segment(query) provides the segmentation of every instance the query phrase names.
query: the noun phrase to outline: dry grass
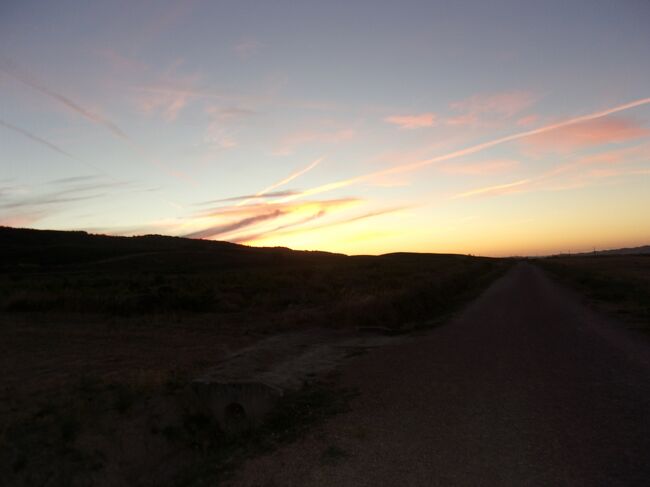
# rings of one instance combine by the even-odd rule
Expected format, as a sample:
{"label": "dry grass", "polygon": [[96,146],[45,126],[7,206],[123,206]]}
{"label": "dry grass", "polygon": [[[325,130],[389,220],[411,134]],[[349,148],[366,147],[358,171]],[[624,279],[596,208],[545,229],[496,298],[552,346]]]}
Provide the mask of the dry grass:
{"label": "dry grass", "polygon": [[[89,485],[103,482],[107,485],[166,485],[175,477],[190,485],[200,485],[205,478],[233,463],[232,458],[279,441],[288,441],[334,406],[324,391],[314,391],[292,397],[266,429],[250,439],[227,440],[214,422],[191,409],[185,397],[187,380],[237,350],[274,334],[311,327],[348,328],[375,326],[405,332],[426,321],[442,317],[486,286],[506,265],[503,261],[452,255],[397,254],[378,257],[296,253],[283,249],[260,250],[158,237],[136,240],[103,238],[95,249],[95,237],[73,234],[74,246],[55,247],[48,241],[49,254],[38,245],[31,248],[23,241],[2,247],[15,257],[0,266],[0,366],[5,372],[0,378],[0,485]],[[159,249],[149,253],[151,242]]]}
{"label": "dry grass", "polygon": [[561,278],[587,296],[599,309],[614,315],[631,327],[650,334],[650,255],[607,255],[603,256],[568,256],[547,258],[539,261],[541,265]]}

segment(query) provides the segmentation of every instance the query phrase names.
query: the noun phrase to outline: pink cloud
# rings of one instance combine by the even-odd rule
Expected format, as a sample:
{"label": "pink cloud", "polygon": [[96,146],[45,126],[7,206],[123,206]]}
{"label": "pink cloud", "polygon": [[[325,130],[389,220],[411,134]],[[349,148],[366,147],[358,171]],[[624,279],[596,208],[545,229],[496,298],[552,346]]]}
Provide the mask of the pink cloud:
{"label": "pink cloud", "polygon": [[482,175],[500,173],[513,169],[519,165],[519,162],[515,160],[501,159],[462,164],[446,163],[439,165],[440,171],[449,174]]}
{"label": "pink cloud", "polygon": [[546,132],[537,134],[527,138],[525,144],[535,150],[542,152],[569,152],[581,148],[628,141],[649,136],[650,131],[634,120],[611,116],[606,118],[593,119],[578,124],[570,125]]}
{"label": "pink cloud", "polygon": [[384,121],[391,124],[396,125],[401,129],[416,129],[434,126],[436,122],[436,116],[432,113],[421,113],[423,114],[411,115],[394,115],[384,118]]}

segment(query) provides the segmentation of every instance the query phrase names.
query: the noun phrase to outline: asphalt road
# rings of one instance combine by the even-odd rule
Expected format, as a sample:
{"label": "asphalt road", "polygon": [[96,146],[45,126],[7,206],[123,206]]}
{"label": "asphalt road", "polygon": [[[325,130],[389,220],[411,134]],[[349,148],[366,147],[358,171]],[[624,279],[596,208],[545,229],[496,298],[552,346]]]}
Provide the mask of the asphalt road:
{"label": "asphalt road", "polygon": [[353,360],[344,368],[343,383],[359,389],[360,395],[352,401],[350,412],[336,417],[304,439],[264,457],[249,461],[232,485],[293,486],[650,486],[650,347],[647,342],[615,327],[582,304],[576,295],[549,279],[541,270],[527,263],[517,264],[454,320],[416,342],[384,348]]}

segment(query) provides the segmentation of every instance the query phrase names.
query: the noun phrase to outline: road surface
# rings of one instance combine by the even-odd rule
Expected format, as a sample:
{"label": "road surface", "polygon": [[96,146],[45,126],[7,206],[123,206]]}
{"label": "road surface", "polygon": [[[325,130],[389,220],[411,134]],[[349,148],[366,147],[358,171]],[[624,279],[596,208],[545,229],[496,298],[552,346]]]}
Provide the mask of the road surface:
{"label": "road surface", "polygon": [[247,463],[231,485],[286,486],[635,486],[650,485],[650,347],[644,341],[616,328],[582,304],[577,296],[551,280],[533,264],[517,264],[465,310],[459,317],[415,342],[384,348],[348,362],[342,374],[345,385],[359,389],[349,412],[336,417],[300,441]]}

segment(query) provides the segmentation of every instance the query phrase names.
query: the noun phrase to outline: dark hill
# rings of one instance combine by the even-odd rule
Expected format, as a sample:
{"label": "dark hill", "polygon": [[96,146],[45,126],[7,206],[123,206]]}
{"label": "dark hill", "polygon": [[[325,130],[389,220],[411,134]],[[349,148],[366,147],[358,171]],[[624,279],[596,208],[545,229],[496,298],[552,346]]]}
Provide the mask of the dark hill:
{"label": "dark hill", "polygon": [[256,248],[226,242],[190,239],[157,235],[122,237],[89,234],[82,231],[63,231],[41,230],[0,227],[0,270],[53,270],[74,267],[84,268],[93,267],[130,270],[165,270],[160,267],[172,270],[178,267],[185,271],[220,269],[238,267],[276,265],[284,263],[314,262],[345,258],[343,255],[324,252],[296,251],[285,248]]}

